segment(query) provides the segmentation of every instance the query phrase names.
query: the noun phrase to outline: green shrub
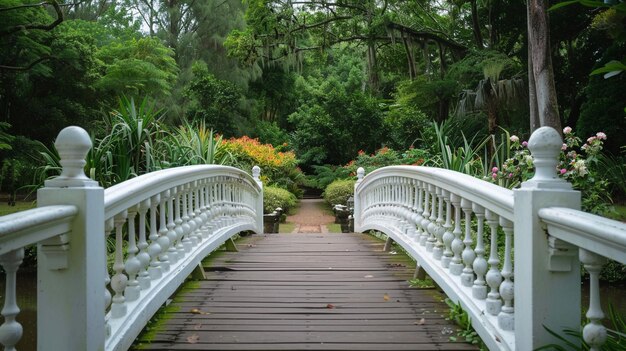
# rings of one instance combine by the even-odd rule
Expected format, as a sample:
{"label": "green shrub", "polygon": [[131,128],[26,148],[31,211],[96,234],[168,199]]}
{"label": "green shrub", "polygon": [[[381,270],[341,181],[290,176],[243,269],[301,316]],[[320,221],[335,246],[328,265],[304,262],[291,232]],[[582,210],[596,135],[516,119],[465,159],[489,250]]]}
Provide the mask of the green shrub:
{"label": "green shrub", "polygon": [[355,180],[347,179],[349,180],[338,180],[333,182],[327,186],[324,192],[324,198],[326,202],[332,206],[338,204],[347,205],[347,201],[349,197],[353,195],[354,191]]}
{"label": "green shrub", "polygon": [[281,207],[285,213],[288,213],[290,209],[294,207],[297,203],[297,199],[295,195],[284,189],[278,187],[270,186],[266,186],[264,189],[264,213],[270,213],[274,211],[277,207]]}

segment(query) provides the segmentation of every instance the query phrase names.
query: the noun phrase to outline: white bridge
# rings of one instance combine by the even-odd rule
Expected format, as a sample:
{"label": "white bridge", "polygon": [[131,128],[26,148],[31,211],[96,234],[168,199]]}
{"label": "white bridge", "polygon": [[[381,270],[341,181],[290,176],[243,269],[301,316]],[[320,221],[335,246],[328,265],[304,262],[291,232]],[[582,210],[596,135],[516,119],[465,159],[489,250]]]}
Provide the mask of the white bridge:
{"label": "white bridge", "polygon": [[[22,260],[25,245],[38,244],[38,350],[127,350],[144,326],[204,257],[240,231],[262,232],[263,187],[259,179],[260,171],[256,166],[252,175],[231,167],[206,165],[182,167],[151,172],[104,190],[83,174],[84,159],[91,145],[87,132],[74,126],[60,132],[56,144],[63,168],[61,176],[48,181],[38,193],[37,209],[0,217],[0,263],[6,272],[6,285],[0,341],[8,351],[21,339],[22,327],[15,319],[19,312],[16,300],[16,272]],[[529,143],[536,169],[535,177],[512,191],[454,171],[416,166],[384,167],[366,176],[360,168],[355,189],[354,217],[356,231],[382,231],[406,250],[454,302],[459,302],[471,317],[472,324],[491,350],[528,350],[557,341],[546,330],[580,329],[580,261],[590,275],[590,298],[587,316],[591,322],[583,329],[584,339],[597,351],[606,340],[598,284],[599,270],[607,258],[626,263],[626,224],[580,211],[580,194],[556,176],[557,157],[562,143],[557,131],[543,127],[534,133]],[[113,262],[107,262],[107,251],[114,252]]]}

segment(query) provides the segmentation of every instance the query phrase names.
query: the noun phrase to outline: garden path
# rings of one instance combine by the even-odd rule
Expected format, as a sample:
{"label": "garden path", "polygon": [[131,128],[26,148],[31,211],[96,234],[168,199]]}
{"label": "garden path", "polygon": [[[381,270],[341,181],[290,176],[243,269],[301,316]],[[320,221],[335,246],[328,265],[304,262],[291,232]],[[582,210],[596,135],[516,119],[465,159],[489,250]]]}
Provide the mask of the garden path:
{"label": "garden path", "polygon": [[293,233],[328,233],[327,223],[328,224],[334,223],[334,217],[325,208],[324,199],[302,199],[295,214],[287,217],[287,222],[296,224]]}

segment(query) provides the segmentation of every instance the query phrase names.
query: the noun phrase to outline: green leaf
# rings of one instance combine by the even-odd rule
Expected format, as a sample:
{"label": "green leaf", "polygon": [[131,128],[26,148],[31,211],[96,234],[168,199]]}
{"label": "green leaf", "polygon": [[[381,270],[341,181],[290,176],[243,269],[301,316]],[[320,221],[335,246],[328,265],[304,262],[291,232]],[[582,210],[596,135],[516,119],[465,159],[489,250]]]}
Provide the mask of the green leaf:
{"label": "green leaf", "polygon": [[[626,71],[626,66],[625,64],[621,62],[616,60],[612,60],[605,64],[605,66],[599,68],[594,70],[589,74],[592,75],[596,75],[604,73],[610,74],[612,73],[613,74],[608,77],[605,76],[605,78],[609,78],[610,77],[620,73],[623,71]],[[616,72],[618,73],[614,73],[612,72]]]}
{"label": "green leaf", "polygon": [[552,6],[548,9],[548,11],[552,11],[558,9],[562,7],[568,6],[575,3],[579,3],[579,0],[570,0],[568,1],[564,1],[556,4]]}

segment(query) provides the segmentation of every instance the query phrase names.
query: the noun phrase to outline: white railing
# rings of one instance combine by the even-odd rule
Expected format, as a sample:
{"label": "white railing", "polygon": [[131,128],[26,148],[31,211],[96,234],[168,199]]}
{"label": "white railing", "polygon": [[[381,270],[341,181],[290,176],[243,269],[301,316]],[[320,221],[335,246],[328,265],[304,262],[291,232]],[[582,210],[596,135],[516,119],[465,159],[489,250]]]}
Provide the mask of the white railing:
{"label": "white railing", "polygon": [[589,303],[586,315],[590,322],[583,329],[583,338],[592,351],[599,351],[607,339],[607,329],[601,324],[605,316],[601,307],[601,299],[599,287],[599,276],[602,266],[608,258],[626,264],[626,224],[573,209],[553,207],[539,210],[539,216],[545,225],[550,236],[569,245],[560,245],[575,254],[578,247],[578,256],[584,267],[589,273]]}
{"label": "white railing", "polygon": [[[7,350],[14,350],[13,346],[20,339],[22,327],[14,320],[19,311],[15,301],[15,273],[23,257],[23,246],[38,243],[38,350],[126,350],[149,320],[205,256],[236,234],[243,231],[262,233],[262,212],[263,190],[259,177],[260,169],[255,166],[253,177],[236,168],[212,165],[180,167],[149,173],[104,190],[83,174],[84,158],[92,144],[85,130],[70,126],[60,133],[55,144],[61,157],[62,175],[47,182],[38,192],[38,209],[21,212],[0,218],[0,261],[7,273],[7,290],[4,310],[5,322],[0,328],[0,341]],[[107,264],[107,241],[115,242],[111,250],[114,258],[111,265]]]}
{"label": "white railing", "polygon": [[[491,350],[530,350],[552,343],[560,343],[545,328],[560,332],[565,328],[578,330],[580,326],[580,266],[576,249],[580,247],[580,257],[591,277],[590,309],[587,315],[592,322],[584,330],[584,340],[598,349],[606,333],[600,322],[603,316],[599,303],[598,278],[602,255],[626,264],[626,225],[576,210],[580,208],[580,193],[571,189],[571,185],[556,176],[557,156],[563,143],[557,131],[544,127],[534,132],[529,141],[536,171],[534,178],[524,183],[521,188],[512,191],[460,173],[443,169],[414,166],[396,166],[381,168],[364,177],[364,169],[358,169],[354,208],[355,231],[381,230],[406,250],[454,302],[459,302],[470,315],[473,326]],[[545,234],[546,225],[550,235]]]}

